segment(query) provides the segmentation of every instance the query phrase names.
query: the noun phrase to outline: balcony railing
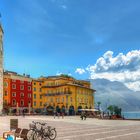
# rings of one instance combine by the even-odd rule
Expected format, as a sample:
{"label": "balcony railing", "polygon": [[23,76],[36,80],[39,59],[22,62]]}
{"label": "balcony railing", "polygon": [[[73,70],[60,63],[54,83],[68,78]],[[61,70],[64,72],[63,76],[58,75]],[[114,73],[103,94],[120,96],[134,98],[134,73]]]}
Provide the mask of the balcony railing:
{"label": "balcony railing", "polygon": [[51,93],[45,93],[42,95],[47,96],[55,96],[68,95],[72,94],[72,92],[70,91],[66,91],[68,92],[63,92]]}

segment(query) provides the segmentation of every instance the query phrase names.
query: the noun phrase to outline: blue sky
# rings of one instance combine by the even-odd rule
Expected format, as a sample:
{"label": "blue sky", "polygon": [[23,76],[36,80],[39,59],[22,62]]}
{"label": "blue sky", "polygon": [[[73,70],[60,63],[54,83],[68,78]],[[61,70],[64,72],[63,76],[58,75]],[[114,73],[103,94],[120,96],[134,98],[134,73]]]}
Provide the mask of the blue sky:
{"label": "blue sky", "polygon": [[138,0],[68,0],[0,0],[0,10],[2,17],[1,21],[4,29],[4,66],[6,70],[11,70],[20,73],[24,73],[31,74],[32,77],[38,77],[41,75],[56,75],[56,73],[71,73],[75,78],[86,79],[90,77],[89,73],[79,74],[74,72],[78,68],[85,69],[89,65],[95,65],[97,60],[108,51],[112,51],[116,57],[120,52],[125,55],[133,50],[140,50],[140,1]]}

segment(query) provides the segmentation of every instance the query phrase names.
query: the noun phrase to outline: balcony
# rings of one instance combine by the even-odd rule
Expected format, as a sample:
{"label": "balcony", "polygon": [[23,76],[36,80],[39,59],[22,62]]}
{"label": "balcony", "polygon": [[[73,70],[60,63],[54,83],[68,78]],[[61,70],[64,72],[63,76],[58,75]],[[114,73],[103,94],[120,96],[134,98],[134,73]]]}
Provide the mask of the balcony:
{"label": "balcony", "polygon": [[55,96],[68,95],[72,94],[72,92],[70,91],[65,91],[67,92],[63,92],[53,93],[45,93],[42,95],[47,96]]}

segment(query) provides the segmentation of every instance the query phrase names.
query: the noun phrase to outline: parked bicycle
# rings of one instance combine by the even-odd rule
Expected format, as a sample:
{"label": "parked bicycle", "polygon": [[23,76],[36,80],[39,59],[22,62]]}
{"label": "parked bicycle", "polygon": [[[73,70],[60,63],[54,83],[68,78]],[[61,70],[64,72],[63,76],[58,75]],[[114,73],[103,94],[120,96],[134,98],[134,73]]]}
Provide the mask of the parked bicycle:
{"label": "parked bicycle", "polygon": [[57,133],[54,127],[53,129],[51,126],[47,126],[47,123],[35,122],[33,120],[32,124],[28,125],[30,126],[30,129],[27,135],[28,140],[45,140],[49,138],[51,140],[55,140],[55,139],[57,135]]}

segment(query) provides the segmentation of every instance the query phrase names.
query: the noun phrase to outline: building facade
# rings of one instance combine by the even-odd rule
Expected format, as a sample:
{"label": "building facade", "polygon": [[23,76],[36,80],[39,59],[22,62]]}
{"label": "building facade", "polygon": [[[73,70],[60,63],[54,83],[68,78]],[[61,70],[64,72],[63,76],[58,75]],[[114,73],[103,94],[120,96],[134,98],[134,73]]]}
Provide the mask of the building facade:
{"label": "building facade", "polygon": [[4,34],[2,27],[0,23],[0,114],[2,114],[3,106],[3,32]]}
{"label": "building facade", "polygon": [[95,90],[91,89],[90,86],[90,82],[77,80],[71,77],[67,76],[52,76],[48,77],[43,77],[39,79],[43,81],[42,86],[42,88],[43,104],[50,113],[52,110],[56,110],[56,112],[63,112],[61,111],[67,112],[71,115],[75,114],[75,112],[78,112],[78,109],[93,108],[94,108],[94,98],[93,93],[94,95]]}
{"label": "building facade", "polygon": [[11,95],[10,90],[11,92],[11,85],[10,87],[11,82],[10,75],[6,75],[8,74],[4,75],[4,79],[3,90],[3,102],[4,106],[8,106],[6,105],[10,106]]}
{"label": "building facade", "polygon": [[34,111],[38,109],[43,109],[44,108],[42,94],[42,85],[43,81],[41,80],[33,79],[32,84],[32,88],[33,94],[32,99],[33,103],[32,103]]}
{"label": "building facade", "polygon": [[4,75],[4,102],[10,105],[11,109],[13,113],[17,112],[18,109],[18,112],[22,112],[24,110],[26,112],[28,112],[32,110],[32,79],[27,76],[23,75],[20,75],[14,72],[5,72]]}
{"label": "building facade", "polygon": [[24,75],[20,75],[14,72],[11,72],[7,71],[9,72],[4,72],[4,88],[3,90],[4,94],[3,98],[4,102],[4,105],[9,105],[13,113],[20,112],[21,112],[26,109],[26,113],[30,112],[31,110],[34,112],[38,113],[45,112],[43,113],[53,114],[54,110],[59,113],[63,112],[72,115],[78,112],[79,109],[87,109],[94,108],[94,94],[95,90],[90,88],[90,82],[87,81],[77,80],[72,77],[63,75],[59,76],[39,77],[41,78],[36,79],[28,78],[30,77]]}

